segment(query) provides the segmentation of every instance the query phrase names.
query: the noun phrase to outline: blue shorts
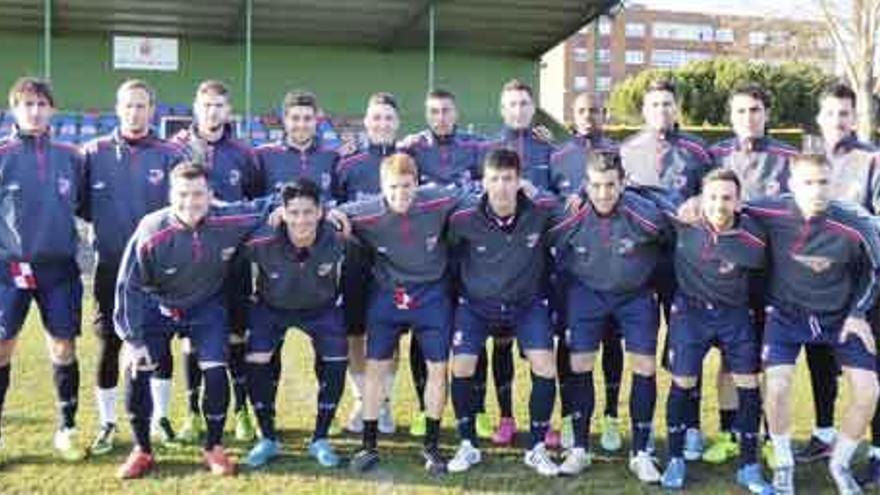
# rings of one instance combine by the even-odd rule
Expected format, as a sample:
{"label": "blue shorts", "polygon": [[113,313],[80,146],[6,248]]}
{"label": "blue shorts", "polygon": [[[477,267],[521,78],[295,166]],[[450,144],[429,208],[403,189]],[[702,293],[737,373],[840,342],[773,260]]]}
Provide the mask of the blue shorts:
{"label": "blue shorts", "polygon": [[156,302],[151,303],[145,316],[144,339],[148,347],[151,358],[155,361],[166,352],[170,352],[170,341],[176,335],[189,338],[197,352],[199,362],[227,362],[229,327],[226,302],[223,291],[190,308],[163,308]]}
{"label": "blue shorts", "polygon": [[520,305],[509,305],[493,302],[459,298],[455,314],[455,329],[452,340],[452,350],[455,355],[479,355],[484,348],[486,339],[490,336],[502,336],[495,329],[513,329],[521,351],[538,350],[550,350],[554,347],[549,315],[549,302],[545,299],[534,299],[532,302]]}
{"label": "blue shorts", "polygon": [[667,356],[667,367],[672,374],[678,376],[698,376],[702,370],[704,357],[712,346],[717,346],[721,352],[726,371],[737,374],[753,374],[758,372],[760,367],[760,344],[749,307],[718,306],[677,293],[671,308],[671,318]]}
{"label": "blue shorts", "polygon": [[348,355],[348,344],[342,309],[339,304],[331,304],[325,307],[311,310],[291,310],[274,308],[262,303],[254,303],[249,306],[249,332],[247,344],[248,352],[272,352],[281,343],[288,328],[295,327],[305,332],[311,339],[316,356],[324,360],[346,360]]}
{"label": "blue shorts", "polygon": [[867,349],[859,338],[852,336],[842,343],[838,341],[846,315],[816,315],[797,310],[784,310],[776,306],[768,306],[766,314],[767,321],[762,352],[762,359],[765,367],[784,365],[794,365],[800,352],[801,347],[807,344],[821,344],[833,346],[837,363],[842,367],[872,370],[876,370],[876,357]]}
{"label": "blue shorts", "polygon": [[589,353],[596,352],[607,331],[609,323],[616,323],[615,327],[624,338],[626,352],[644,355],[656,355],[659,313],[656,295],[650,290],[622,294],[596,291],[587,287],[579,281],[573,281],[569,286],[567,301],[568,311],[568,328],[566,332],[566,342],[573,353]]}
{"label": "blue shorts", "polygon": [[20,288],[15,285],[9,268],[0,266],[0,341],[15,339],[19,333],[27,316],[32,300],[36,302],[44,328],[53,339],[62,340],[72,340],[79,336],[81,331],[81,314],[83,289],[76,263],[72,259],[70,262],[47,264],[32,264],[33,275],[36,280],[36,288],[30,289]]}
{"label": "blue shorts", "polygon": [[[446,280],[423,284],[415,284],[406,287],[402,294],[378,287],[372,290],[367,315],[367,358],[374,360],[386,360],[392,358],[397,347],[400,335],[411,328],[427,361],[442,362],[448,360],[451,333],[452,305]],[[404,308],[400,303],[404,295],[407,303]]]}

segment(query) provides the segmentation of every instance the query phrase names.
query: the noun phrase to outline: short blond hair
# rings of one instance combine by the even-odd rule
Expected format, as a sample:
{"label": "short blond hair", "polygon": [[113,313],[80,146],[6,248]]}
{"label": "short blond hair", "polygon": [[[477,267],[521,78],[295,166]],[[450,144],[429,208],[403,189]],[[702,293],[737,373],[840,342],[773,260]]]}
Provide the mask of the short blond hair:
{"label": "short blond hair", "polygon": [[381,178],[403,176],[408,175],[418,179],[418,169],[414,159],[407,153],[397,152],[383,159],[380,166],[380,172]]}

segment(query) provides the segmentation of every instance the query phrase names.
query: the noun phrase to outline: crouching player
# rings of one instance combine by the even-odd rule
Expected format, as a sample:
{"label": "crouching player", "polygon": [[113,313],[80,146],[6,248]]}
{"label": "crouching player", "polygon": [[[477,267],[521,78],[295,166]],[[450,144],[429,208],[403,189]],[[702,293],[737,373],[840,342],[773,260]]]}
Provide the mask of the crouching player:
{"label": "crouching player", "polygon": [[[513,150],[497,149],[490,152],[484,161],[482,182],[486,193],[471,199],[452,215],[450,222],[450,242],[458,259],[462,290],[455,313],[455,330],[453,338],[453,367],[452,398],[462,442],[455,456],[448,464],[449,472],[463,472],[481,461],[481,452],[477,449],[475,422],[479,400],[473,384],[478,359],[492,328],[513,328],[532,369],[532,386],[529,407],[531,419],[531,443],[524,462],[542,475],[555,477],[560,471],[543,444],[556,398],[555,364],[546,290],[546,234],[562,210],[552,196],[539,196],[532,200],[520,191],[521,165],[518,154]],[[578,474],[587,464],[587,455],[581,443],[572,450],[563,467],[566,474]]]}
{"label": "crouching player", "polygon": [[328,430],[333,420],[344,386],[348,348],[340,295],[340,277],[345,254],[345,241],[337,231],[324,220],[320,200],[321,190],[306,178],[281,187],[282,224],[279,228],[263,227],[246,242],[244,253],[258,268],[256,299],[249,309],[249,334],[246,358],[249,390],[262,437],[251,450],[245,462],[251,468],[260,468],[281,452],[275,429],[275,407],[272,390],[273,373],[271,362],[272,355],[289,327],[301,328],[310,336],[316,356],[316,371],[319,387],[316,423],[308,453],[324,467],[333,467],[339,465],[339,459],[327,441]]}
{"label": "crouching player", "polygon": [[417,186],[418,172],[413,159],[405,153],[397,153],[383,159],[380,170],[382,196],[343,205],[332,214],[336,220],[347,223],[349,216],[353,234],[368,248],[374,260],[372,269],[376,283],[370,290],[367,312],[367,361],[363,419],[363,449],[352,458],[350,466],[353,471],[362,472],[372,469],[379,460],[376,441],[380,408],[384,394],[383,377],[387,376],[402,332],[411,327],[427,362],[427,382],[425,391],[426,421],[423,455],[426,470],[433,475],[445,472],[446,464],[438,448],[439,427],[446,398],[446,381],[452,313],[452,306],[447,274],[448,256],[447,241],[444,237],[449,215],[459,201],[456,187]]}
{"label": "crouching player", "polygon": [[797,356],[804,345],[825,343],[834,346],[835,355],[854,393],[843,417],[841,427],[832,450],[828,468],[839,493],[853,494],[862,492],[850,473],[850,462],[872,416],[878,397],[878,380],[875,368],[875,343],[866,315],[875,303],[878,286],[878,256],[880,252],[880,240],[867,215],[862,216],[850,206],[830,200],[832,184],[830,167],[824,156],[800,155],[791,161],[789,187],[793,196],[753,203],[746,210],[764,228],[769,242],[769,278],[767,320],[762,354],[767,382],[765,406],[775,458],[773,489],[778,494],[794,494],[794,463],[791,447],[791,392]]}
{"label": "crouching player", "polygon": [[117,282],[114,321],[116,331],[125,344],[126,406],[134,438],[134,449],[116,474],[121,478],[140,478],[155,465],[150,441],[150,420],[153,406],[149,386],[150,375],[160,360],[169,357],[171,338],[176,334],[190,338],[199,350],[199,364],[204,374],[205,388],[202,410],[208,427],[203,454],[204,462],[214,475],[232,475],[236,468],[221,445],[229,398],[229,383],[226,369],[229,326],[226,306],[222,288],[232,260],[239,246],[249,234],[265,221],[265,212],[257,209],[259,203],[211,207],[212,195],[205,167],[184,161],[172,170],[170,178],[170,206],[146,215],[136,229],[124,253]]}
{"label": "crouching player", "polygon": [[738,214],[741,185],[735,171],[717,168],[702,179],[701,217],[693,224],[673,220],[677,236],[674,261],[678,289],[672,305],[669,331],[668,366],[673,376],[667,403],[667,417],[669,461],[661,481],[664,488],[682,489],[686,476],[686,464],[683,456],[688,410],[696,406],[692,389],[697,385],[704,358],[713,345],[718,346],[735,383],[739,405],[736,421],[739,434],[741,464],[736,476],[737,482],[752,493],[769,493],[770,487],[763,479],[757,457],[760,399],[757,375],[760,357],[760,343],[748,304],[749,282],[752,272],[763,267],[766,242],[759,226],[749,216]]}
{"label": "crouching player", "polygon": [[610,152],[588,156],[586,167],[586,187],[588,202],[575,214],[550,231],[560,269],[570,280],[567,297],[568,326],[566,338],[571,354],[572,377],[570,387],[571,397],[581,397],[580,413],[574,418],[575,435],[586,446],[595,398],[592,373],[596,352],[610,322],[615,321],[623,336],[633,374],[629,408],[632,420],[633,450],[628,467],[643,483],[660,482],[660,474],[648,449],[656,400],[656,353],[659,313],[657,298],[650,281],[668,234],[668,227],[664,214],[652,201],[624,189],[624,174],[619,155]]}

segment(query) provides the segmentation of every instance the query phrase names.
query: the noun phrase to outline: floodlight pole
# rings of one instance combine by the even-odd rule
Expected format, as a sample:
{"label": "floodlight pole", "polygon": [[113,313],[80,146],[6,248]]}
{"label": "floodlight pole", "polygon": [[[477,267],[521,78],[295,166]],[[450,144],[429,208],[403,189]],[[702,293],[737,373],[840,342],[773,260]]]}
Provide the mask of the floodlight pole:
{"label": "floodlight pole", "polygon": [[43,78],[47,80],[51,80],[51,31],[52,27],[51,23],[52,15],[52,0],[44,0],[44,12],[43,35]]}
{"label": "floodlight pole", "polygon": [[252,28],[253,6],[252,0],[245,0],[245,62],[245,130],[248,140],[251,136],[252,124],[252,80],[253,76],[252,43]]}
{"label": "floodlight pole", "polygon": [[435,1],[431,0],[428,6],[428,86],[428,90],[431,91],[434,89],[435,79],[435,17],[436,14]]}

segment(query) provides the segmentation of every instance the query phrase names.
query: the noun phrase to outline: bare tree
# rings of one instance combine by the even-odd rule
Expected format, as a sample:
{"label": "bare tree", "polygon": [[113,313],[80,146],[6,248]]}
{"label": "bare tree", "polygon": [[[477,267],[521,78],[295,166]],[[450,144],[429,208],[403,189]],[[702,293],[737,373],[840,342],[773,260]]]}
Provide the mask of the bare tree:
{"label": "bare tree", "polygon": [[858,133],[861,139],[871,140],[875,122],[875,103],[872,95],[880,89],[875,72],[875,58],[878,40],[878,16],[880,16],[880,0],[815,0],[821,9],[822,17],[841,57],[846,76],[857,95],[858,125]]}

